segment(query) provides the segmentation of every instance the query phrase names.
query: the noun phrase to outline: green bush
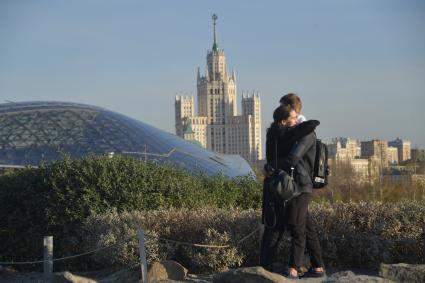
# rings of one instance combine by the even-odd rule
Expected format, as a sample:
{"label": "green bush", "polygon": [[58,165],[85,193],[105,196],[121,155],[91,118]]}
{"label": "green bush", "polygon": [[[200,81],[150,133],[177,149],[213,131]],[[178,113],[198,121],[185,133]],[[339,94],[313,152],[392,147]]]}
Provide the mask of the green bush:
{"label": "green bush", "polygon": [[[213,271],[241,265],[256,265],[258,261],[258,235],[237,246],[233,243],[256,228],[259,220],[262,194],[262,182],[251,177],[229,179],[223,176],[194,175],[175,168],[137,161],[118,156],[112,158],[91,156],[80,160],[74,160],[67,157],[48,166],[43,164],[38,169],[30,168],[9,172],[0,177],[0,261],[28,261],[42,259],[42,236],[54,235],[54,258],[68,256],[114,243],[126,236],[133,238],[128,243],[118,246],[113,256],[97,253],[92,257],[86,257],[55,264],[58,269],[69,269],[119,266],[137,260],[137,251],[135,234],[137,227],[143,227],[152,234],[177,240],[208,244],[227,243],[233,246],[225,251],[200,250],[159,242],[153,238],[148,239],[148,261],[160,259],[175,259],[194,270]],[[425,223],[425,206],[424,202],[408,201],[389,203],[368,202],[328,204],[322,197],[322,202],[312,203],[310,212],[317,221],[326,264],[336,266],[375,267],[381,262],[419,262],[423,255],[423,243],[419,238]],[[289,242],[283,240],[279,258],[286,263]]]}
{"label": "green bush", "polygon": [[230,179],[220,175],[212,177],[201,175],[194,176],[188,172],[168,166],[162,166],[152,163],[147,163],[119,156],[111,158],[99,156],[90,156],[80,160],[75,160],[65,156],[63,160],[48,165],[41,165],[38,169],[28,168],[0,176],[0,246],[0,261],[26,261],[40,259],[42,252],[42,238],[46,235],[54,235],[55,244],[55,258],[77,253],[81,250],[77,231],[85,218],[93,214],[103,213],[115,208],[118,212],[167,208],[191,208],[207,206],[226,208],[234,207],[247,208],[261,206],[261,185],[251,176]]}

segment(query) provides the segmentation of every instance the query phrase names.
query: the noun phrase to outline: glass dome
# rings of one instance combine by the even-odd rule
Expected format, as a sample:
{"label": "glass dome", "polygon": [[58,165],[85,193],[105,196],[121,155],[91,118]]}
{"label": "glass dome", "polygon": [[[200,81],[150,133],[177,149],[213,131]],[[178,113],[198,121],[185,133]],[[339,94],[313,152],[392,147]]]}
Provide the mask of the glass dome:
{"label": "glass dome", "polygon": [[59,102],[22,102],[0,104],[0,167],[12,167],[29,165],[36,166],[43,160],[47,162],[59,159],[65,152],[77,159],[90,153],[99,154],[121,154],[141,160],[149,160],[164,164],[171,164],[192,171],[201,171],[211,175],[221,173],[230,177],[246,175],[253,173],[252,169],[246,161],[238,155],[225,155],[212,152],[174,135],[118,113],[101,108],[82,104]]}

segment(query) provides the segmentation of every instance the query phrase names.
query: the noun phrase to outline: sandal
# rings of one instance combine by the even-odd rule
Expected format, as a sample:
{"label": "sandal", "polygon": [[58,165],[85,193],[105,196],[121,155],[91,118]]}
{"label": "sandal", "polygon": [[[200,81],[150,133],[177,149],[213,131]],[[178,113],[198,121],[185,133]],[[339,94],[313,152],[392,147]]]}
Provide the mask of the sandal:
{"label": "sandal", "polygon": [[310,268],[308,272],[306,274],[305,272],[305,277],[321,278],[326,276],[326,274],[325,270],[321,271],[317,271],[313,268]]}
{"label": "sandal", "polygon": [[300,278],[304,277],[308,271],[309,270],[305,267],[303,266],[299,268],[297,268],[298,276]]}
{"label": "sandal", "polygon": [[294,275],[293,275],[288,269],[286,276],[288,279],[295,280],[299,279],[299,275],[298,272],[296,276]]}

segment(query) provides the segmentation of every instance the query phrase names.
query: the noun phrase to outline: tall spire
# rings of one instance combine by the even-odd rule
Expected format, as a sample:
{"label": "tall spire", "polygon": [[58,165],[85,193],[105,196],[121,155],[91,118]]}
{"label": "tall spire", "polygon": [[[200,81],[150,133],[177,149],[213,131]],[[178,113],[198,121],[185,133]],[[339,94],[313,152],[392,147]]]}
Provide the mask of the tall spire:
{"label": "tall spire", "polygon": [[218,47],[216,37],[216,24],[217,18],[218,18],[216,14],[213,14],[212,18],[213,20],[214,37],[214,41],[212,49],[213,51],[217,51],[218,49]]}

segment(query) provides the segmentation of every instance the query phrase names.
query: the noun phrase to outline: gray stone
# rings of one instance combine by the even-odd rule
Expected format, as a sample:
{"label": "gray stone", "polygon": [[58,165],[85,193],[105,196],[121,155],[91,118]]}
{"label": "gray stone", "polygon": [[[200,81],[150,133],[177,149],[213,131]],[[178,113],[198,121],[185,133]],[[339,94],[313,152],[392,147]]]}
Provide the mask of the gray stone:
{"label": "gray stone", "polygon": [[18,273],[13,267],[9,266],[4,266],[6,267],[1,267],[1,272],[2,274],[11,275]]}
{"label": "gray stone", "polygon": [[418,282],[422,283],[425,282],[425,264],[418,265],[414,264],[398,263],[400,264],[381,264],[380,269],[379,275],[384,278],[398,282]]}
{"label": "gray stone", "polygon": [[139,268],[127,269],[120,270],[106,277],[99,280],[97,281],[100,283],[106,283],[121,282],[134,283],[141,282],[141,273],[140,266]]}
{"label": "gray stone", "polygon": [[148,271],[148,276],[149,282],[153,281],[157,281],[169,279],[174,280],[184,280],[187,274],[188,270],[177,262],[171,260],[167,260],[169,261],[156,262],[151,265]]}
{"label": "gray stone", "polygon": [[364,275],[358,275],[353,272],[349,270],[345,271],[343,271],[337,272],[333,274],[324,281],[327,283],[359,283],[357,282],[362,283],[362,282],[367,283],[385,283],[390,283],[388,280],[386,281],[382,278],[376,276]]}
{"label": "gray stone", "polygon": [[9,266],[4,266],[6,267],[3,267],[0,273],[0,282],[8,282],[12,280],[10,279],[16,277],[19,273],[13,268]]}
{"label": "gray stone", "polygon": [[235,269],[225,272],[214,275],[213,280],[214,283],[277,283],[292,282],[292,281],[281,275],[267,271],[262,267],[257,266],[255,267],[251,267]]}
{"label": "gray stone", "polygon": [[53,280],[54,283],[97,283],[97,281],[87,278],[70,273],[72,272],[64,271],[66,272],[54,273]]}

